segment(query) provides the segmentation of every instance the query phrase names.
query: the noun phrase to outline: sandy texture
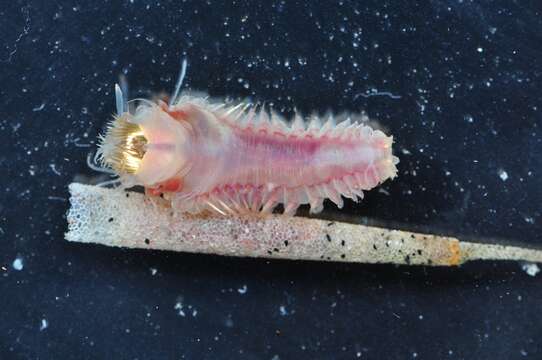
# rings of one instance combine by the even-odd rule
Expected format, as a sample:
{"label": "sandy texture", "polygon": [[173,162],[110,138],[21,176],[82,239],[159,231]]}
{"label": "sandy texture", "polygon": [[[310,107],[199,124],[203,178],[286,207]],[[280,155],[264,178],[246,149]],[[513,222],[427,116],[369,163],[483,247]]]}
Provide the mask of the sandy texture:
{"label": "sandy texture", "polygon": [[298,217],[270,216],[262,218],[199,217],[181,215],[166,208],[156,206],[142,194],[73,183],[70,187],[71,199],[71,208],[68,214],[69,227],[65,240],[132,248],[143,248],[233,256],[351,262],[438,265],[457,265],[468,260],[479,259],[506,259],[540,261],[542,257],[540,251],[496,245],[486,245],[460,242],[454,238],[408,232]]}

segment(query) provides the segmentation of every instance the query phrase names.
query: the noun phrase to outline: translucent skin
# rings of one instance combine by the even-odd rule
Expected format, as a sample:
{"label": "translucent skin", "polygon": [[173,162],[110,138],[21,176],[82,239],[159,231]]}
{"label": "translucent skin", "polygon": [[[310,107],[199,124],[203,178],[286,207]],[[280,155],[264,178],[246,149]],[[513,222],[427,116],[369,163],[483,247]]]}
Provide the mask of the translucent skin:
{"label": "translucent skin", "polygon": [[176,121],[168,113],[164,105],[145,106],[137,109],[135,114],[130,119],[131,122],[140,126],[147,141],[146,152],[135,176],[137,183],[145,186],[151,188],[155,185],[161,184],[179,176],[188,167],[190,153],[191,131],[189,123]]}
{"label": "translucent skin", "polygon": [[[179,104],[171,108],[163,104],[157,107],[160,119],[175,122],[187,130],[187,136],[180,136],[183,152],[170,156],[169,165],[179,169],[174,175],[159,182],[143,183],[153,195],[163,193],[175,210],[196,213],[207,210],[224,214],[236,214],[248,212],[269,212],[279,203],[283,203],[287,214],[293,214],[300,204],[310,203],[312,212],[320,212],[324,198],[329,198],[342,207],[341,195],[356,199],[363,196],[362,190],[367,190],[395,175],[397,159],[392,156],[391,147],[392,139],[364,125],[334,126],[327,124],[323,127],[312,124],[305,130],[298,118],[291,129],[275,113],[271,113],[271,122],[267,112],[245,111],[231,107],[220,107],[201,100],[181,98]],[[143,160],[143,168],[147,163],[164,164],[155,158],[160,153],[154,153],[154,159],[146,155]],[[164,131],[171,131],[172,125],[164,126]],[[176,141],[166,134],[162,137]],[[157,146],[151,141],[149,146]]]}

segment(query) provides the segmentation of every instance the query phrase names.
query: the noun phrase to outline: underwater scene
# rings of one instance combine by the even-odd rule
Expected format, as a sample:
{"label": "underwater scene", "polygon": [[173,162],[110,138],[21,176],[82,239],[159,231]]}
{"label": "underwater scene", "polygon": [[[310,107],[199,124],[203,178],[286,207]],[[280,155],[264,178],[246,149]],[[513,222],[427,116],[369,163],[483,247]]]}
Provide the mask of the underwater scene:
{"label": "underwater scene", "polygon": [[161,1],[135,0],[79,2],[18,0],[4,3],[0,11],[0,63],[0,164],[3,188],[0,197],[0,359],[540,359],[542,355],[542,279],[539,266],[542,262],[542,185],[539,178],[542,165],[542,7],[535,1]]}

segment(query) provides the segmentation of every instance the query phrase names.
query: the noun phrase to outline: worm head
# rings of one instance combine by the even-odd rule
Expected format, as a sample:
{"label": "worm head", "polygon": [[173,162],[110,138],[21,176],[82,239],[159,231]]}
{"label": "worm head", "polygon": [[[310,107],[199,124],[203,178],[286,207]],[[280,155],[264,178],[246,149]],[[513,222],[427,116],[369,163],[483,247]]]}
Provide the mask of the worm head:
{"label": "worm head", "polygon": [[133,114],[127,111],[115,117],[108,126],[105,135],[101,137],[100,146],[98,152],[99,157],[103,165],[113,169],[120,177],[131,178],[131,182],[135,185],[151,186],[183,174],[189,167],[188,163],[190,144],[190,125],[184,122],[180,122],[172,117],[159,105],[147,102],[139,105]]}

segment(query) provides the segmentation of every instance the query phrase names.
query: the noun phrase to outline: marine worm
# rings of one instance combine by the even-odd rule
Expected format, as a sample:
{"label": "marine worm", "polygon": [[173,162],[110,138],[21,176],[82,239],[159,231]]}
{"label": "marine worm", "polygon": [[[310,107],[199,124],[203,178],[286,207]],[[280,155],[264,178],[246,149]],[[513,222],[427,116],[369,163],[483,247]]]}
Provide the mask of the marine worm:
{"label": "marine worm", "polygon": [[97,155],[102,164],[119,175],[121,184],[125,187],[140,185],[144,186],[148,196],[162,196],[174,210],[183,213],[211,213],[225,215],[268,214],[279,204],[283,205],[285,214],[293,215],[301,204],[309,204],[311,213],[321,212],[325,198],[332,200],[340,209],[343,205],[343,196],[356,201],[363,198],[363,192],[397,175],[396,164],[400,161],[392,153],[393,138],[378,130],[374,130],[365,122],[357,123],[362,116],[346,116],[337,124],[335,117],[329,116],[323,121],[318,115],[306,120],[297,112],[290,124],[274,110],[246,102],[226,103],[186,93],[178,94],[186,68],[186,62],[171,102],[140,100],[134,111],[130,111],[122,90],[116,85],[117,114],[102,137]]}

